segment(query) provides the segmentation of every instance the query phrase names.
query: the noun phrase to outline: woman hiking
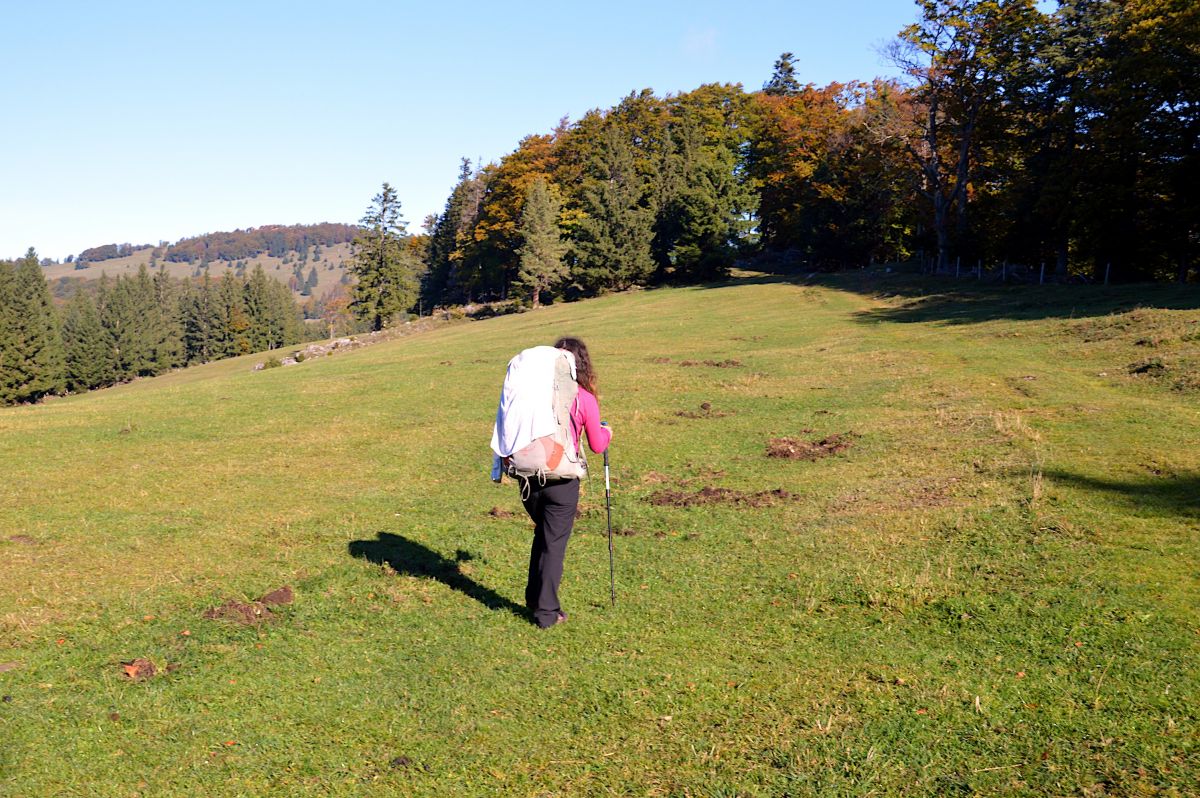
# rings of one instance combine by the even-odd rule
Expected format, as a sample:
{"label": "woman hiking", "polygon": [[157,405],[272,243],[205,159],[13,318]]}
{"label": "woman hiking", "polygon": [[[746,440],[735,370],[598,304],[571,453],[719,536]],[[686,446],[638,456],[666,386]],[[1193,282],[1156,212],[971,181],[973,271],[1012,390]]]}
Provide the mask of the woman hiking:
{"label": "woman hiking", "polygon": [[[537,626],[545,628],[564,622],[567,617],[560,604],[558,590],[562,576],[567,545],[574,523],[580,492],[579,476],[549,475],[543,472],[530,476],[516,475],[523,505],[535,526],[531,548],[525,602]],[[520,379],[533,382],[544,376],[546,358],[559,359],[545,347],[536,347],[520,354],[510,364],[491,445],[496,455],[492,478],[498,480],[501,469],[510,474],[517,448],[530,446],[530,433],[521,431],[536,426],[538,420],[523,417],[520,399],[511,395],[521,390]],[[604,453],[612,439],[612,429],[602,424],[596,392],[596,374],[584,342],[576,337],[563,337],[554,343],[554,350],[564,350],[571,355],[578,392],[569,408],[570,428],[566,456],[570,462],[581,461],[582,437],[586,435],[588,446],[595,453]],[[514,376],[516,364],[524,368],[519,377]],[[536,407],[530,414],[545,412]]]}

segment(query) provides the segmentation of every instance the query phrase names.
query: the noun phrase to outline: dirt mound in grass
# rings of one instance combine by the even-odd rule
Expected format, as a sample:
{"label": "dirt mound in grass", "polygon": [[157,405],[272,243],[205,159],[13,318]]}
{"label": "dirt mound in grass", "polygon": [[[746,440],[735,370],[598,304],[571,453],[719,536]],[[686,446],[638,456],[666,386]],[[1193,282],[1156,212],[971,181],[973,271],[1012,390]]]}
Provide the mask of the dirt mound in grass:
{"label": "dirt mound in grass", "polygon": [[699,411],[691,410],[682,410],[676,411],[675,415],[682,418],[695,419],[724,418],[734,413],[731,411],[726,411],[714,410],[711,402],[706,401],[699,404]]}
{"label": "dirt mound in grass", "polygon": [[259,599],[259,603],[269,606],[275,606],[291,604],[294,600],[294,592],[290,586],[285,585],[277,589],[266,594]]}
{"label": "dirt mound in grass", "polygon": [[494,506],[488,513],[491,517],[501,519],[508,519],[514,517],[514,513],[498,506]]}
{"label": "dirt mound in grass", "polygon": [[751,493],[725,488],[707,486],[694,493],[665,489],[656,492],[649,497],[650,504],[657,506],[689,507],[719,504],[723,504],[752,507],[767,507],[792,499],[793,495],[782,488]]}
{"label": "dirt mound in grass", "polygon": [[230,599],[218,606],[206,610],[202,617],[207,620],[215,620],[226,621],[240,625],[254,625],[275,619],[275,615],[268,607],[291,604],[294,600],[294,591],[287,585],[269,592],[256,601],[246,602]]}
{"label": "dirt mound in grass", "polygon": [[817,441],[807,441],[796,438],[786,437],[770,439],[767,445],[766,456],[775,458],[813,461],[840,453],[852,447],[858,435],[852,432],[834,434]]}
{"label": "dirt mound in grass", "polygon": [[207,620],[215,620],[226,621],[240,625],[254,625],[274,619],[274,615],[262,602],[242,602],[231,599],[219,606],[208,609],[202,617]]}
{"label": "dirt mound in grass", "polygon": [[702,361],[684,360],[679,362],[679,366],[686,367],[705,366],[715,368],[739,368],[743,365],[739,360],[733,359],[727,359],[719,361],[708,359]]}

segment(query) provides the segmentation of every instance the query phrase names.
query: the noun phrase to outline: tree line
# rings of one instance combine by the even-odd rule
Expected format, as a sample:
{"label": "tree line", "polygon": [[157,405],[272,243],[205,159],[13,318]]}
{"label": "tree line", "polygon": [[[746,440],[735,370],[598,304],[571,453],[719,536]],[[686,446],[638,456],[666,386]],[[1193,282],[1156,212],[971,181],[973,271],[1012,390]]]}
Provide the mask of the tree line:
{"label": "tree line", "polygon": [[713,84],[663,98],[646,89],[547,133],[529,135],[498,162],[481,165],[465,160],[442,212],[426,220],[412,305],[435,306],[514,297],[535,305],[551,296],[568,299],[636,286],[717,279],[739,258],[780,253],[805,267],[830,269],[907,259],[923,249],[941,263],[1045,263],[1056,276],[1111,274],[1114,280],[1188,279],[1200,244],[1198,144],[1200,137],[1200,5],[1188,0],[1062,0],[1053,12],[1043,12],[1034,0],[917,0],[918,20],[903,29],[885,52],[904,78],[814,85],[797,81],[793,54],[784,53],[760,91],[747,92],[740,85]]}
{"label": "tree line", "polygon": [[355,225],[338,223],[320,223],[309,225],[270,225],[228,232],[220,232],[185,238],[169,245],[162,241],[159,245],[107,244],[82,250],[77,256],[67,256],[66,263],[75,262],[80,270],[91,264],[127,256],[146,249],[153,249],[152,265],[160,261],[206,264],[213,261],[233,262],[250,259],[261,254],[282,258],[290,252],[300,253],[306,261],[309,248],[313,249],[315,259],[319,260],[321,248],[352,241],[359,231]]}
{"label": "tree line", "polygon": [[0,260],[0,404],[35,402],[48,396],[103,387],[185,366],[298,343],[307,336],[290,290],[257,267],[247,279],[229,275],[217,279],[175,280],[161,270],[152,275],[143,265],[136,276],[101,277],[94,292],[78,289],[64,305],[55,306],[35,251],[14,262]]}

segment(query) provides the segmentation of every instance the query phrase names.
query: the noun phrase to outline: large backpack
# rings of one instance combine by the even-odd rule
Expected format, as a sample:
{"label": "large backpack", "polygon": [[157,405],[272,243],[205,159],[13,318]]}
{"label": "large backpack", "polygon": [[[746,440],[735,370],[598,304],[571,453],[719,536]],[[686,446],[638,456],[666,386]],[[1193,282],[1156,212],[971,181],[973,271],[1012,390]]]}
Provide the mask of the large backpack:
{"label": "large backpack", "polygon": [[538,395],[522,397],[531,403],[545,402],[546,411],[553,414],[554,425],[551,433],[534,438],[529,444],[502,459],[503,471],[513,477],[535,478],[543,482],[547,479],[581,478],[587,475],[587,463],[576,443],[571,412],[577,400],[579,387],[576,380],[573,356],[565,350],[557,350],[553,360],[553,378],[549,386],[540,381],[536,386],[516,383],[513,365],[530,350],[526,350],[510,362],[502,395],[512,390],[536,390]]}

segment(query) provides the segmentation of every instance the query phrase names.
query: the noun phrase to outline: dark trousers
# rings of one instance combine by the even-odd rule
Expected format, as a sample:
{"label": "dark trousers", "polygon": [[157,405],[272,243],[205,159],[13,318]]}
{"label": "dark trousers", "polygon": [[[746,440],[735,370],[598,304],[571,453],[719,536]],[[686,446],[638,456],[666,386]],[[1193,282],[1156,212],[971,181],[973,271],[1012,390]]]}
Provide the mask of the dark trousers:
{"label": "dark trousers", "polygon": [[[568,540],[572,530],[579,498],[580,484],[577,478],[540,485],[536,479],[529,481],[528,496],[522,500],[524,507],[536,526],[532,543],[525,599],[537,625],[544,628],[555,624],[561,611],[558,595],[558,589],[562,576]],[[519,484],[524,489],[523,479]]]}

